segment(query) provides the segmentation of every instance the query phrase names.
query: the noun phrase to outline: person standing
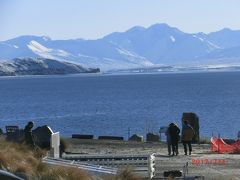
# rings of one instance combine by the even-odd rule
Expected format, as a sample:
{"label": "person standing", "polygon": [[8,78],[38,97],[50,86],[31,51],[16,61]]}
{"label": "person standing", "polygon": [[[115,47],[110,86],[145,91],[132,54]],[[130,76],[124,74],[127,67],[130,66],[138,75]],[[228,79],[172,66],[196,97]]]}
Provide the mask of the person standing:
{"label": "person standing", "polygon": [[179,136],[180,130],[176,124],[172,123],[169,125],[169,132],[171,140],[172,149],[172,153],[173,157],[174,155],[178,155],[178,146]]}
{"label": "person standing", "polygon": [[185,155],[187,155],[187,147],[188,145],[189,155],[191,155],[192,149],[192,144],[191,146],[192,140],[193,138],[195,133],[193,127],[188,123],[189,122],[185,120],[183,121],[184,125],[183,123],[182,136],[182,141],[184,148]]}
{"label": "person standing", "polygon": [[34,125],[32,121],[29,121],[27,125],[26,125],[24,129],[25,139],[26,144],[32,146],[30,147],[35,147],[35,144],[33,138],[32,129]]}
{"label": "person standing", "polygon": [[171,144],[171,137],[169,132],[170,124],[169,125],[165,133],[167,142],[168,150],[168,155],[170,156],[172,151]]}

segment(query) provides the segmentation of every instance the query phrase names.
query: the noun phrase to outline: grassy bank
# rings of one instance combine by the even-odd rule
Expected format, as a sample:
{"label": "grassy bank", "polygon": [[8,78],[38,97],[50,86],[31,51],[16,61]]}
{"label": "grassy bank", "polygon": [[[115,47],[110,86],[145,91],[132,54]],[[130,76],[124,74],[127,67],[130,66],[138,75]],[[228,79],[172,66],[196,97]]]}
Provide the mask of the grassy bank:
{"label": "grassy bank", "polygon": [[[49,166],[41,162],[41,158],[46,155],[46,151],[38,149],[39,150],[32,150],[27,146],[22,144],[18,144],[5,141],[4,139],[0,139],[0,169],[2,169],[10,172],[25,179],[38,180],[69,180],[90,180],[95,179],[86,172],[80,169],[76,168],[71,168],[60,166]],[[101,177],[101,179],[106,180],[138,180],[141,178],[136,177],[129,169],[125,169],[120,171],[116,176],[109,176]]]}
{"label": "grassy bank", "polygon": [[0,168],[7,171],[11,172],[26,179],[37,179],[41,180],[46,179],[71,179],[76,180],[78,179],[89,180],[92,178],[85,172],[81,171],[81,170],[76,168],[54,167],[50,167],[45,164],[41,163],[41,158],[47,153],[43,150],[32,150],[27,146],[25,145],[8,142],[4,140],[0,140]]}

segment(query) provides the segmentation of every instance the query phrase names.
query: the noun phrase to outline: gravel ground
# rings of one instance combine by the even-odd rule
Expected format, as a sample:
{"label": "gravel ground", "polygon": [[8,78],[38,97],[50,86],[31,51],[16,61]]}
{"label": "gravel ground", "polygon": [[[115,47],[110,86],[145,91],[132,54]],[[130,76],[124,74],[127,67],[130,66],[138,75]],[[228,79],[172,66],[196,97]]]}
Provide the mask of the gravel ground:
{"label": "gravel ground", "polygon": [[185,156],[183,150],[182,144],[179,144],[179,156],[168,156],[166,143],[162,142],[156,143],[150,143],[130,142],[120,141],[98,140],[88,140],[70,139],[66,139],[69,145],[67,151],[72,153],[89,154],[93,155],[96,154],[118,154],[129,155],[144,154],[148,154],[155,153],[156,157],[156,174],[155,179],[162,177],[164,171],[171,170],[182,170],[184,165],[188,162],[188,170],[189,176],[199,176],[201,175],[205,177],[205,179],[224,180],[233,179],[240,180],[240,155],[234,154],[217,154],[211,153],[209,144],[193,145],[193,152],[191,156]]}

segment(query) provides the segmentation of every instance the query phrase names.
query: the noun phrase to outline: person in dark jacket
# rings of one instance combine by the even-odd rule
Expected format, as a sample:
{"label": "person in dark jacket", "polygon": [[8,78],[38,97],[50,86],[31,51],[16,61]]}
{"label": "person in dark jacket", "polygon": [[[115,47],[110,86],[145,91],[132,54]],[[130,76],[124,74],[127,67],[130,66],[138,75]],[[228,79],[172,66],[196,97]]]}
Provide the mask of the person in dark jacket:
{"label": "person in dark jacket", "polygon": [[192,149],[191,143],[195,133],[193,127],[188,123],[189,122],[185,120],[183,125],[182,134],[182,141],[184,148],[185,155],[187,155],[187,146],[188,144],[189,154],[190,155],[191,155]]}
{"label": "person in dark jacket", "polygon": [[171,140],[173,156],[176,155],[178,155],[178,146],[179,136],[180,130],[176,124],[172,123],[169,125],[169,132]]}
{"label": "person in dark jacket", "polygon": [[170,156],[172,151],[171,144],[171,139],[169,131],[170,123],[169,125],[166,132],[165,133],[167,142],[168,150],[168,155]]}
{"label": "person in dark jacket", "polygon": [[32,121],[28,122],[28,123],[25,127],[24,132],[25,136],[25,140],[26,144],[32,146],[30,147],[35,147],[35,143],[34,142],[32,133],[32,129],[34,125]]}

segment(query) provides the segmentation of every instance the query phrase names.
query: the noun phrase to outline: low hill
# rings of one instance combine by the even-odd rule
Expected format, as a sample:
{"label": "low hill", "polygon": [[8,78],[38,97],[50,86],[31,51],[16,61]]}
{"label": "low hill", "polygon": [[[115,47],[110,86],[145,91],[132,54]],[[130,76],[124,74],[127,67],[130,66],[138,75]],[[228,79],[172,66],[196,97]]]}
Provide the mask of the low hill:
{"label": "low hill", "polygon": [[68,74],[89,73],[95,73],[100,72],[100,69],[96,68],[96,69],[89,68],[85,68],[79,65],[67,62],[54,60],[50,59],[40,58],[16,58],[12,60],[0,61],[0,76],[6,76],[27,75],[45,75],[64,74]]}

